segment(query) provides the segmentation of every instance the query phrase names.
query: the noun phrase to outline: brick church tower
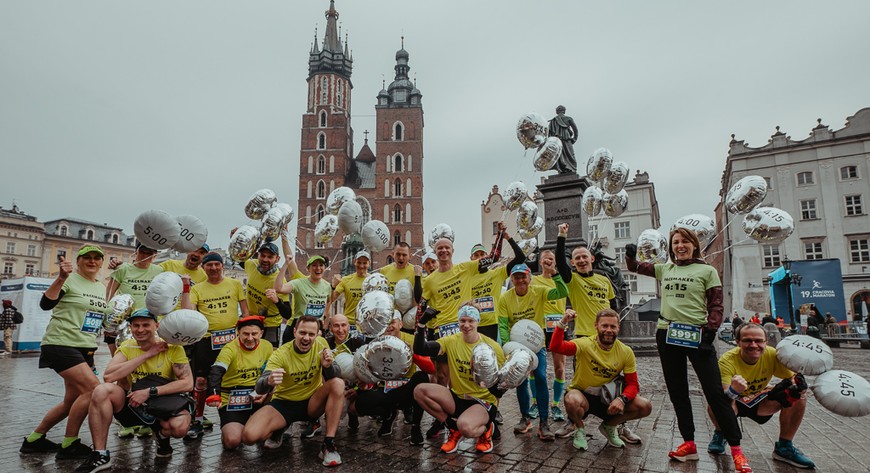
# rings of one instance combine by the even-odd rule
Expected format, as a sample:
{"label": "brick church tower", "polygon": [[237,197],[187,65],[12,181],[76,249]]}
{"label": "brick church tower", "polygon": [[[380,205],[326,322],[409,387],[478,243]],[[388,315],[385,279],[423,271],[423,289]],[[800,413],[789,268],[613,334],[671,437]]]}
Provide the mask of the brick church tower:
{"label": "brick church tower", "polygon": [[422,161],[423,155],[423,125],[422,94],[409,79],[408,53],[403,47],[396,54],[395,80],[377,95],[376,114],[375,151],[369,146],[367,130],[365,141],[358,154],[353,158],[353,130],[351,126],[351,74],[353,60],[346,43],[342,46],[337,27],[338,14],[332,0],[326,13],[327,25],[322,44],[318,49],[316,36],[309,57],[308,94],[307,109],[302,118],[299,194],[297,213],[300,218],[297,235],[298,244],[305,252],[297,255],[297,264],[303,268],[309,254],[322,254],[340,263],[332,264],[332,272],[346,274],[354,270],[350,258],[364,247],[359,235],[345,236],[341,232],[325,246],[315,242],[313,231],[316,224],[325,214],[326,199],[333,189],[344,185],[353,189],[363,210],[363,223],[371,219],[381,219],[391,231],[391,248],[373,255],[372,269],[390,263],[389,252],[394,243],[405,240],[415,252],[424,246]]}

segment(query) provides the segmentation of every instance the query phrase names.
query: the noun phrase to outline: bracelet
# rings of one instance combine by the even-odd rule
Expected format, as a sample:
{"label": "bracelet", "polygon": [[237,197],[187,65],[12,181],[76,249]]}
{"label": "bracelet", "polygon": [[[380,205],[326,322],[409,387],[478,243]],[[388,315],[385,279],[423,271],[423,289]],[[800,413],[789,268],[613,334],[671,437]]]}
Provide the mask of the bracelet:
{"label": "bracelet", "polygon": [[741,395],[731,386],[729,386],[725,394],[731,399],[734,400],[738,399]]}
{"label": "bracelet", "polygon": [[561,319],[560,321],[556,321],[554,325],[559,328],[563,330],[566,330],[567,328],[566,324],[562,323]]}

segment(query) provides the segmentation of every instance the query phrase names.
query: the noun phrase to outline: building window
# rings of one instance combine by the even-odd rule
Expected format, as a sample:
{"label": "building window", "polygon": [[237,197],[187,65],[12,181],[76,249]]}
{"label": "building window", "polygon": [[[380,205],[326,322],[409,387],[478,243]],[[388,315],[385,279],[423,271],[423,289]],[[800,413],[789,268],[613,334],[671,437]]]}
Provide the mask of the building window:
{"label": "building window", "polygon": [[59,228],[59,235],[62,236],[68,236],[68,227],[65,225],[61,225]]}
{"label": "building window", "polygon": [[318,134],[317,139],[317,149],[322,150],[326,149],[326,138],[325,133],[320,133]]}
{"label": "building window", "polygon": [[3,274],[9,276],[13,275],[13,263],[11,262],[5,262],[4,265]]}
{"label": "building window", "polygon": [[336,106],[341,107],[339,108],[343,107],[343,82],[341,81],[337,81],[336,84]]}
{"label": "building window", "polygon": [[25,275],[29,276],[33,276],[35,273],[35,265],[33,264],[26,264],[25,271]]}
{"label": "building window", "polygon": [[325,182],[321,180],[322,181],[318,181],[317,185],[317,189],[316,198],[318,199],[322,199],[326,198],[326,187]]}
{"label": "building window", "polygon": [[322,205],[318,205],[316,212],[316,216],[317,222],[321,222],[319,221],[322,220],[325,215],[325,211],[323,206]]}
{"label": "building window", "polygon": [[764,267],[775,267],[780,266],[781,262],[779,247],[776,245],[763,245],[763,261]]}
{"label": "building window", "polygon": [[397,122],[394,127],[394,138],[393,136],[394,141],[402,141],[403,139],[403,128],[402,124]]}
{"label": "building window", "polygon": [[17,245],[13,242],[7,242],[6,245],[6,253],[11,254],[15,254],[16,246]]}
{"label": "building window", "polygon": [[588,234],[588,240],[591,242],[596,241],[598,238],[598,225],[596,224],[591,224],[593,225],[589,225]]}
{"label": "building window", "polygon": [[326,111],[321,111],[319,115],[319,126],[322,128],[327,126],[327,115]]}
{"label": "building window", "polygon": [[36,256],[36,245],[28,245],[27,252],[27,256],[32,256],[30,257]]}
{"label": "building window", "polygon": [[328,100],[328,80],[326,77],[322,77],[321,82],[321,97],[320,102],[322,105],[326,105]]}
{"label": "building window", "polygon": [[94,238],[94,230],[90,229],[87,229],[85,233],[85,239],[89,240],[93,240]]}
{"label": "building window", "polygon": [[624,266],[625,264],[625,248],[623,247],[616,247],[615,250],[615,255],[617,262],[620,266]]}
{"label": "building window", "polygon": [[400,242],[401,244],[401,235],[399,231],[395,231],[393,237],[393,242],[394,246],[399,244]]}
{"label": "building window", "polygon": [[393,209],[393,217],[392,222],[395,223],[401,223],[402,221],[402,211],[400,205],[396,204]]}
{"label": "building window", "polygon": [[845,166],[840,168],[840,176],[841,180],[849,180],[858,178],[858,170],[857,166],[851,165],[849,166]]}
{"label": "building window", "polygon": [[772,189],[772,181],[770,177],[764,177],[763,179],[766,181],[767,187],[768,190]]}
{"label": "building window", "polygon": [[119,240],[119,236],[116,234],[112,234],[111,241],[114,244],[118,244]]}
{"label": "building window", "polygon": [[823,259],[822,241],[808,241],[804,243],[804,259],[809,260]]}
{"label": "building window", "polygon": [[407,91],[406,91],[402,89],[399,89],[395,91],[394,96],[394,101],[397,103],[403,103],[406,101]]}
{"label": "building window", "polygon": [[318,157],[317,164],[316,173],[319,174],[325,174],[326,172],[326,161],[325,157],[321,155],[321,156]]}
{"label": "building window", "polygon": [[402,157],[400,154],[396,154],[394,158],[393,167],[392,171],[395,172],[402,172],[403,170],[403,164]]}
{"label": "building window", "polygon": [[808,200],[800,200],[801,214],[801,220],[812,220],[817,219],[816,206],[816,199],[812,199]]}
{"label": "building window", "polygon": [[861,195],[850,195],[845,197],[845,205],[846,215],[848,216],[863,215],[863,210],[861,200]]}
{"label": "building window", "polygon": [[810,185],[814,183],[813,174],[811,171],[803,171],[805,172],[800,172],[796,174],[797,182],[798,186]]}
{"label": "building window", "polygon": [[638,292],[638,288],[637,277],[635,274],[623,273],[624,280],[629,286],[630,293],[634,293]]}
{"label": "building window", "polygon": [[61,257],[66,258],[66,251],[64,250],[58,250],[57,253],[57,260],[59,261]]}
{"label": "building window", "polygon": [[406,181],[405,192],[405,196],[407,197],[411,197],[412,193],[412,182],[410,178],[407,178]]}
{"label": "building window", "polygon": [[405,212],[405,222],[407,223],[411,223],[412,216],[411,211],[411,205],[410,203],[406,203]]}
{"label": "building window", "polygon": [[615,235],[615,239],[627,239],[631,238],[630,233],[630,222],[615,222],[614,225]]}
{"label": "building window", "polygon": [[870,262],[870,241],[866,238],[858,238],[854,239],[850,239],[850,263],[865,263]]}
{"label": "building window", "polygon": [[402,187],[401,180],[397,178],[394,182],[394,191],[393,196],[396,197],[402,197]]}

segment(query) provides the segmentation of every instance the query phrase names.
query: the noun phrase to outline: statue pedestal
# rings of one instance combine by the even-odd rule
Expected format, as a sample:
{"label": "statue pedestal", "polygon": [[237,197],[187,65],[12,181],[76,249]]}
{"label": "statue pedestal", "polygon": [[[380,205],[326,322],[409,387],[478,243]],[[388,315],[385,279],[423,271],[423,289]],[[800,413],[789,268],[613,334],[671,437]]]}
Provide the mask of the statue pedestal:
{"label": "statue pedestal", "polygon": [[541,195],[544,205],[544,226],[547,239],[541,248],[550,249],[555,249],[558,232],[558,224],[569,223],[569,230],[566,242],[566,250],[569,251],[578,245],[585,244],[584,227],[582,217],[581,202],[583,193],[590,185],[590,181],[586,178],[573,173],[550,175],[537,188]]}
{"label": "statue pedestal", "polygon": [[632,311],[620,322],[620,332],[618,337],[620,341],[627,345],[632,349],[636,356],[658,356],[655,337],[657,321],[642,321],[637,319],[637,314]]}

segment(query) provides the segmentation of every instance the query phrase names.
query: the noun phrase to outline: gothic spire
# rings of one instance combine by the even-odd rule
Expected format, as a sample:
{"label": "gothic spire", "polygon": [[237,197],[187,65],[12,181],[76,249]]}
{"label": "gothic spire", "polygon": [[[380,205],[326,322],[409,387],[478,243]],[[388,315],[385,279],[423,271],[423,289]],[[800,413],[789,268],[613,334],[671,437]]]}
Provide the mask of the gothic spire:
{"label": "gothic spire", "polygon": [[325,14],[327,21],[326,33],[324,38],[323,49],[330,52],[343,53],[337,25],[338,13],[335,9],[335,4],[334,0],[331,0],[329,10],[327,10]]}

